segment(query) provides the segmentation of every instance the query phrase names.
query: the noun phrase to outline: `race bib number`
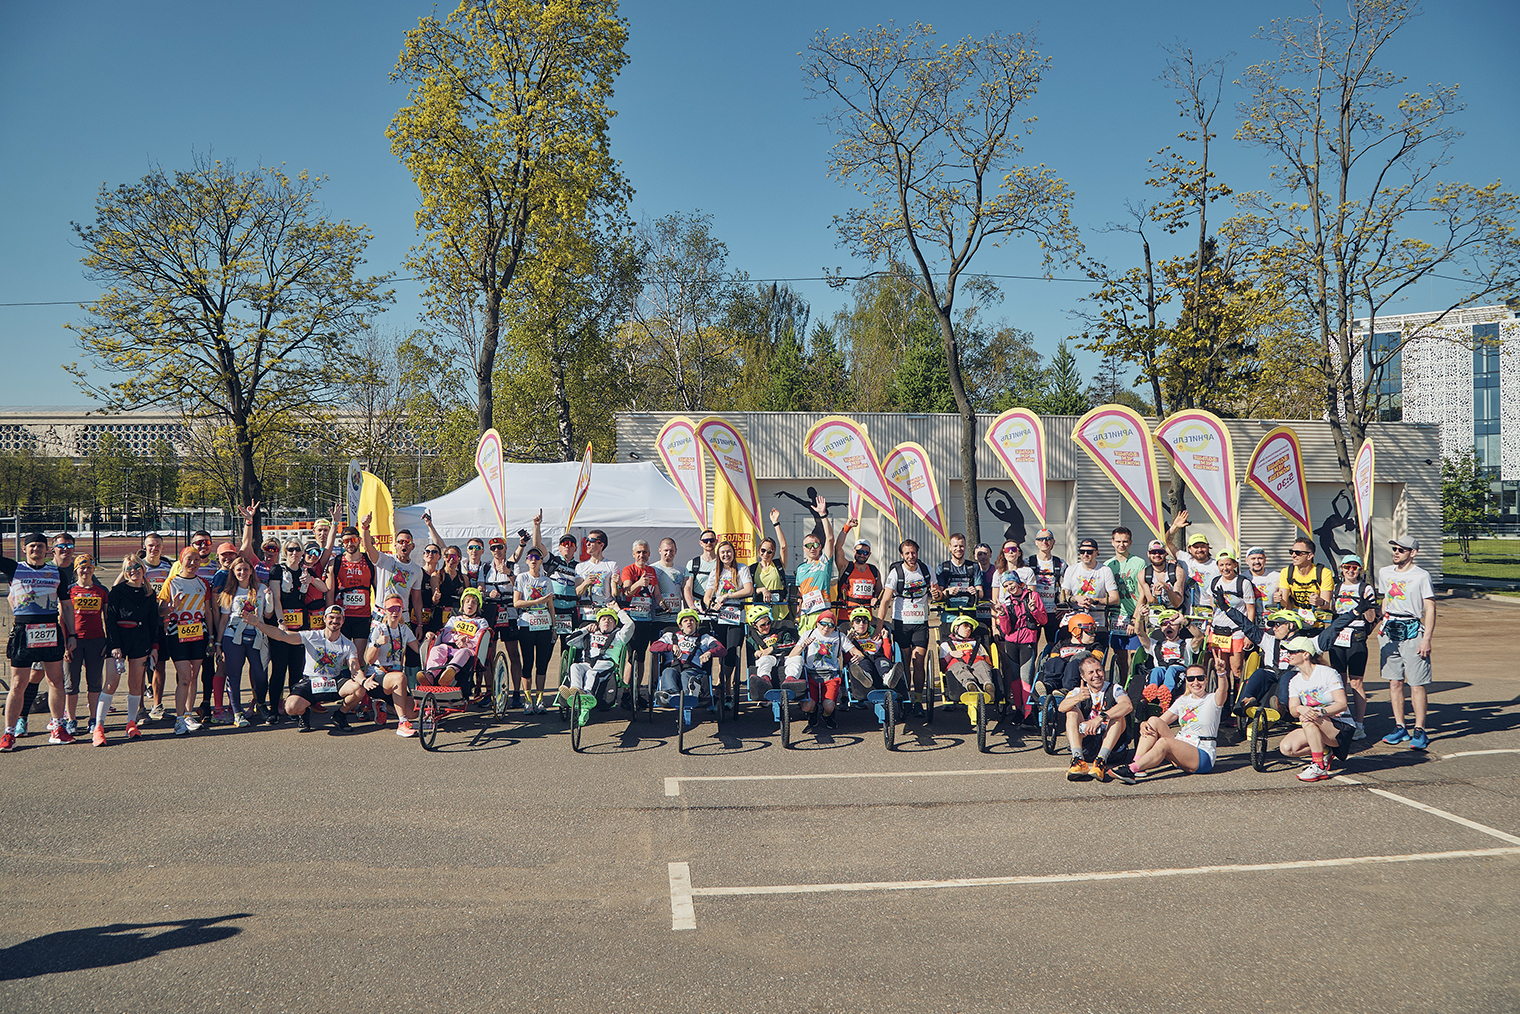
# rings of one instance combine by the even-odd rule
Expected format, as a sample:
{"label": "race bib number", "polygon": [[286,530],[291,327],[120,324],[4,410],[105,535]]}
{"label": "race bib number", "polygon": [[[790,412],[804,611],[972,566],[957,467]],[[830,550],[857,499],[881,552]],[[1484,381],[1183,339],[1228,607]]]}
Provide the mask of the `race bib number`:
{"label": "race bib number", "polygon": [[452,608],[445,607],[442,611],[442,623],[447,624],[453,614]]}
{"label": "race bib number", "polygon": [[283,622],[287,629],[292,629],[299,630],[303,624],[303,612],[300,610],[292,610],[288,609],[283,611]]}
{"label": "race bib number", "polygon": [[920,597],[912,599],[904,598],[900,600],[902,604],[901,611],[902,622],[910,624],[924,623],[927,619],[927,599]]}
{"label": "race bib number", "polygon": [[558,633],[569,634],[572,630],[572,619],[570,615],[566,614],[556,614],[555,619],[555,628]]}
{"label": "race bib number", "polygon": [[346,608],[364,608],[367,604],[368,593],[360,588],[343,592],[342,603]]}
{"label": "race bib number", "polygon": [[630,616],[637,620],[650,620],[653,601],[649,594],[641,592],[632,596],[629,601],[628,610]]}
{"label": "race bib number", "polygon": [[736,625],[742,622],[742,610],[740,606],[732,604],[724,604],[720,609],[718,613],[719,621],[725,624],[732,625]]}
{"label": "race bib number", "polygon": [[312,676],[309,681],[314,692],[318,694],[328,694],[337,692],[337,678],[334,676]]}
{"label": "race bib number", "polygon": [[1227,634],[1211,633],[1209,639],[1210,646],[1217,649],[1225,651],[1230,651],[1232,646],[1233,638],[1231,634]]}
{"label": "race bib number", "polygon": [[816,589],[809,589],[802,594],[801,603],[802,610],[807,613],[822,612],[828,604],[822,592]]}
{"label": "race bib number", "polygon": [[49,648],[58,646],[58,627],[54,624],[27,624],[25,629],[27,648]]}
{"label": "race bib number", "polygon": [[1353,631],[1350,627],[1346,627],[1338,632],[1334,642],[1334,646],[1343,648],[1351,646],[1353,639]]}
{"label": "race bib number", "polygon": [[671,614],[678,612],[681,606],[681,599],[678,593],[672,595],[661,597],[661,608],[663,612]]}
{"label": "race bib number", "polygon": [[182,641],[192,641],[202,639],[204,635],[204,624],[200,622],[186,623],[179,623],[178,630],[178,638]]}
{"label": "race bib number", "polygon": [[95,612],[100,610],[102,605],[102,599],[97,595],[79,595],[74,600],[74,605],[77,612]]}
{"label": "race bib number", "polygon": [[473,622],[468,621],[464,621],[453,626],[457,634],[463,637],[473,637],[479,631],[479,625]]}
{"label": "race bib number", "polygon": [[874,582],[869,579],[852,579],[851,584],[851,597],[863,601],[868,600],[873,596],[875,588]]}
{"label": "race bib number", "polygon": [[550,626],[550,615],[546,608],[523,610],[520,615],[520,623],[526,625],[527,629],[534,631],[547,630]]}

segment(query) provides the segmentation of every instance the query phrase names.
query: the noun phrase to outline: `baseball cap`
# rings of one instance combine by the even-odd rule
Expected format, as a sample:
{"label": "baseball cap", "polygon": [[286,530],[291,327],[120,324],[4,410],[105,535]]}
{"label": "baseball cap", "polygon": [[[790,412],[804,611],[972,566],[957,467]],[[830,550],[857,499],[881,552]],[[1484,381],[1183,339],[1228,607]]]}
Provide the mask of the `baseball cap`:
{"label": "baseball cap", "polygon": [[1233,551],[1226,549],[1216,554],[1216,559],[1221,560],[1227,559],[1234,560],[1238,560]]}
{"label": "baseball cap", "polygon": [[868,550],[872,549],[870,541],[864,538],[860,538],[855,543],[855,548],[859,548],[864,547]]}
{"label": "baseball cap", "polygon": [[489,543],[488,543],[490,547],[505,546],[506,544],[504,539],[498,536],[490,538]]}
{"label": "baseball cap", "polygon": [[1318,653],[1318,647],[1315,641],[1309,637],[1299,636],[1290,639],[1284,646],[1287,652],[1306,652],[1312,654]]}
{"label": "baseball cap", "polygon": [[1264,556],[1267,554],[1262,547],[1254,546],[1247,550],[1246,555],[1248,557],[1257,555]]}
{"label": "baseball cap", "polygon": [[323,615],[326,616],[335,614],[340,616],[344,616],[344,608],[341,604],[335,603],[325,608]]}
{"label": "baseball cap", "polygon": [[1360,556],[1356,554],[1348,554],[1340,560],[1341,567],[1350,564],[1358,566],[1363,566],[1363,562]]}
{"label": "baseball cap", "polygon": [[232,542],[224,542],[217,546],[216,552],[218,556],[224,553],[237,553],[237,548]]}
{"label": "baseball cap", "polygon": [[1055,539],[1052,530],[1048,528],[1041,528],[1035,535],[1036,540],[1045,539]]}
{"label": "baseball cap", "polygon": [[1079,544],[1079,548],[1084,549],[1090,548],[1096,550],[1098,547],[1096,541],[1090,538],[1081,540]]}
{"label": "baseball cap", "polygon": [[1147,550],[1148,552],[1155,551],[1165,552],[1165,544],[1159,540],[1152,540],[1148,545]]}
{"label": "baseball cap", "polygon": [[1418,551],[1419,547],[1419,540],[1413,536],[1406,535],[1390,540],[1388,544],[1392,547]]}
{"label": "baseball cap", "polygon": [[48,541],[47,537],[43,534],[39,532],[34,532],[24,537],[23,544],[28,546],[39,543],[46,545]]}
{"label": "baseball cap", "polygon": [[388,607],[393,604],[397,606],[404,606],[404,602],[400,595],[390,595],[385,598],[384,605]]}
{"label": "baseball cap", "polygon": [[559,540],[558,544],[563,545],[567,543],[578,544],[577,538],[572,533],[565,533]]}
{"label": "baseball cap", "polygon": [[1208,536],[1200,532],[1195,534],[1189,538],[1188,543],[1189,546],[1197,545],[1201,544],[1208,545],[1209,541]]}

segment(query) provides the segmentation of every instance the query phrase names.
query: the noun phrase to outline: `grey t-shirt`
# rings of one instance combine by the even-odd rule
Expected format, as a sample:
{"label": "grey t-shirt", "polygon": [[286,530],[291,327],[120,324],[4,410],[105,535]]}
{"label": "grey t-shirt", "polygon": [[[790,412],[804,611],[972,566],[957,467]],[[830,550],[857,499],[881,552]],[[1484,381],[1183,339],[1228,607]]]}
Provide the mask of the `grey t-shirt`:
{"label": "grey t-shirt", "polygon": [[684,598],[684,589],[688,574],[687,570],[678,564],[668,565],[658,561],[651,565],[657,573],[659,586],[658,593],[659,600],[655,609],[654,619],[659,622],[674,622],[677,613],[683,608]]}

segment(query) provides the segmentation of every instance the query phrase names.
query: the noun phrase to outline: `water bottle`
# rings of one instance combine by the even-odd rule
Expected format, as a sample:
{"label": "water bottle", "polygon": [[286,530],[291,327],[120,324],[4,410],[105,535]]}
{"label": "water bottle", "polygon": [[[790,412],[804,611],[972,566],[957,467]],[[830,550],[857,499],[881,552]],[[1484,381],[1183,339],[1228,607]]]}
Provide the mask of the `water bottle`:
{"label": "water bottle", "polygon": [[126,663],[124,658],[117,658],[115,661],[117,674],[119,679],[126,671]]}

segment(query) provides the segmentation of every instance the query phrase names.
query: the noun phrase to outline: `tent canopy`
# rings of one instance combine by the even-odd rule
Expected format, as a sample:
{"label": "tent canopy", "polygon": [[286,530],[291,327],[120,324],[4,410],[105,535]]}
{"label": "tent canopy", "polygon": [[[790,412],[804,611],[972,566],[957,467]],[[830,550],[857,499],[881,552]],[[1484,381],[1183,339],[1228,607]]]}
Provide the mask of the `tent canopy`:
{"label": "tent canopy", "polygon": [[[651,560],[656,559],[659,538],[673,537],[683,551],[694,552],[698,545],[696,523],[678,492],[654,463],[642,462],[623,464],[593,464],[589,492],[576,517],[575,534],[581,539],[589,527],[608,530],[610,557],[625,558],[632,539],[641,538],[651,541]],[[564,532],[571,499],[581,465],[577,462],[533,464],[505,462],[505,514],[509,534],[523,527],[531,533],[533,515],[543,509],[542,535],[550,545]],[[483,481],[478,476],[462,486],[430,501],[394,509],[396,529],[409,528],[418,539],[426,538],[421,516],[425,509],[431,511],[433,525],[444,539],[452,540],[501,534]]]}

